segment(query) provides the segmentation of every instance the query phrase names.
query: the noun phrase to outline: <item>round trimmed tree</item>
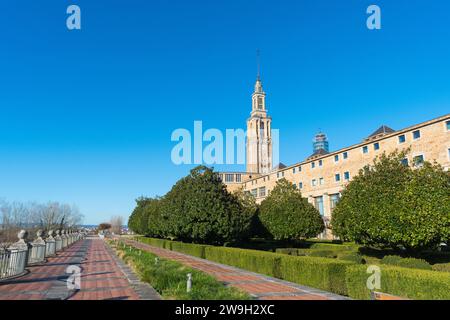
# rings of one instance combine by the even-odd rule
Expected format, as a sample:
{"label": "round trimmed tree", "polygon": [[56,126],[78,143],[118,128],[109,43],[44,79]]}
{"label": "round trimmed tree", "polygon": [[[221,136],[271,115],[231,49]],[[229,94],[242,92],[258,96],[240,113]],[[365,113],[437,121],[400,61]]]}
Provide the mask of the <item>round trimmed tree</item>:
{"label": "round trimmed tree", "polygon": [[280,179],[277,183],[275,187],[270,193],[268,197],[261,203],[259,216],[262,224],[272,236],[275,240],[297,240],[316,236],[324,230],[324,223],[319,211],[304,198],[301,196],[301,192],[297,189],[295,185],[289,182],[285,179]]}
{"label": "round trimmed tree", "polygon": [[407,152],[395,152],[388,155],[384,154],[375,160],[373,165],[363,168],[342,193],[342,197],[333,212],[332,223],[333,233],[344,239],[367,245],[396,248],[403,248],[412,252],[428,248],[435,248],[439,243],[449,241],[450,231],[450,173],[444,171],[442,167],[426,163],[414,168],[404,165],[402,161],[406,156]]}
{"label": "round trimmed tree", "polygon": [[237,197],[229,193],[219,177],[211,168],[200,166],[191,170],[190,175],[178,181],[171,190],[164,198],[163,203],[163,214],[167,219],[170,234],[178,239],[202,243],[219,244],[230,241],[235,241],[240,239],[247,234],[250,224],[252,216],[249,210],[244,210]]}

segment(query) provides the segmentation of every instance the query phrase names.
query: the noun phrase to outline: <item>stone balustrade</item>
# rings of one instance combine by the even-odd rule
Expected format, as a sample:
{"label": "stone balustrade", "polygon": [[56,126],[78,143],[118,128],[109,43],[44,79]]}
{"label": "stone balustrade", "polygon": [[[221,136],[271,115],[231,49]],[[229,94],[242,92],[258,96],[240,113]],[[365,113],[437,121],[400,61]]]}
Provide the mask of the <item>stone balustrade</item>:
{"label": "stone balustrade", "polygon": [[36,237],[33,241],[28,241],[28,232],[25,230],[21,230],[18,234],[18,241],[9,246],[7,249],[0,249],[0,281],[22,275],[26,273],[26,266],[44,263],[47,257],[56,255],[60,251],[78,241],[84,239],[86,233],[75,230],[68,230],[62,229],[55,232],[52,230],[47,231],[47,237],[44,237],[44,232],[41,230],[37,230]]}

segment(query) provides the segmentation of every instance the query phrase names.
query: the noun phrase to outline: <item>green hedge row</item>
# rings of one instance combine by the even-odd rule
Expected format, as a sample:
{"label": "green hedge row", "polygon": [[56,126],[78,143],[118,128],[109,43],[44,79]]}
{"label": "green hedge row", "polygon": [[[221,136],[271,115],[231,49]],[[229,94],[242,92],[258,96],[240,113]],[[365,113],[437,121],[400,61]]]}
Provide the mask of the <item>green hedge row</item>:
{"label": "green hedge row", "polygon": [[[427,300],[450,299],[450,282],[448,273],[424,270],[412,269],[385,265],[381,266],[381,287],[378,291],[406,298],[413,299]],[[353,265],[347,268],[345,275],[346,286],[350,297],[356,299],[370,299],[370,291],[367,287],[367,278],[371,275],[367,273],[367,266]]]}
{"label": "green hedge row", "polygon": [[[137,240],[159,247],[181,252],[205,259],[282,279],[303,285],[343,295],[356,299],[370,299],[370,292],[367,288],[367,280],[370,275],[367,271],[367,265],[359,265],[352,262],[339,259],[333,259],[318,257],[298,256],[254,250],[184,243],[167,240],[138,237]],[[443,272],[411,269],[386,265],[381,265],[381,282],[382,288],[378,291],[412,299],[450,299],[450,283],[447,271]]]}

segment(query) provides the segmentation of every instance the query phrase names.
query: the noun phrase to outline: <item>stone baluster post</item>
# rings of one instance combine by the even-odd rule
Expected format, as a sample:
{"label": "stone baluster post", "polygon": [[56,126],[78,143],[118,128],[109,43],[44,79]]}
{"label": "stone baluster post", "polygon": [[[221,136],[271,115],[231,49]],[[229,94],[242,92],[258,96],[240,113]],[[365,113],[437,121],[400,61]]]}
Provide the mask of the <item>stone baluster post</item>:
{"label": "stone baluster post", "polygon": [[54,232],[53,230],[49,230],[47,233],[46,244],[46,252],[45,256],[47,257],[55,255],[56,251],[56,242],[54,237],[53,236]]}
{"label": "stone baluster post", "polygon": [[43,232],[42,230],[38,230],[36,234],[37,238],[32,242],[31,243],[31,248],[30,253],[28,259],[28,264],[32,264],[41,263],[45,261],[45,256],[46,242],[42,239]]}
{"label": "stone baluster post", "polygon": [[61,231],[62,247],[63,249],[67,247],[68,243],[67,242],[67,238],[66,231],[67,230],[63,229]]}
{"label": "stone baluster post", "polygon": [[28,232],[25,230],[21,230],[18,234],[18,241],[10,246],[8,249],[10,252],[10,257],[8,266],[8,270],[7,272],[9,276],[14,276],[19,275],[25,272],[25,268],[27,264],[29,253],[31,246],[27,240],[28,236]]}
{"label": "stone baluster post", "polygon": [[61,235],[61,230],[57,229],[59,230],[56,230],[56,234],[55,238],[56,248],[55,247],[56,252],[61,251],[62,249],[62,239],[60,233]]}

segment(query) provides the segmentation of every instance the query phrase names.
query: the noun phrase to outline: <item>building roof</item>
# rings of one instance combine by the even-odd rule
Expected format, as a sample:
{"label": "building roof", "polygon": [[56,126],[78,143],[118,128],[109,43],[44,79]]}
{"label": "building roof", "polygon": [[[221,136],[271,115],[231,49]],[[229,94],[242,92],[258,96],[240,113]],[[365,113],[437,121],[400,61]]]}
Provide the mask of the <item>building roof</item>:
{"label": "building roof", "polygon": [[330,153],[322,148],[317,150],[314,153],[308,157],[307,160],[317,158],[315,157],[319,157],[327,154]]}
{"label": "building roof", "polygon": [[370,135],[369,136],[367,139],[377,138],[378,137],[395,132],[393,129],[385,125],[383,125],[380,127]]}
{"label": "building roof", "polygon": [[285,166],[284,164],[280,162],[281,163],[279,163],[274,167],[273,167],[271,171],[274,172],[272,171],[277,171],[277,170],[286,168],[286,164]]}

